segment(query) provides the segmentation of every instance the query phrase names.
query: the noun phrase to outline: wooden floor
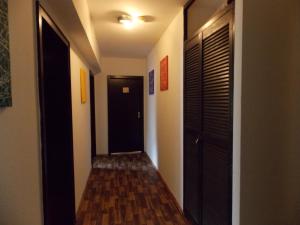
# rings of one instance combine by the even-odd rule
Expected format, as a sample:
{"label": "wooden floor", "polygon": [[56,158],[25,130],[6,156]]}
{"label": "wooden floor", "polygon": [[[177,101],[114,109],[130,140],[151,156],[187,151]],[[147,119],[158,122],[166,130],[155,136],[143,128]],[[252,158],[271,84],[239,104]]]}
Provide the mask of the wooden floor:
{"label": "wooden floor", "polygon": [[79,209],[77,217],[77,225],[187,225],[186,221],[179,211],[173,198],[148,158],[145,154],[136,154],[132,155],[99,156],[94,164],[94,168],[89,179],[86,190]]}

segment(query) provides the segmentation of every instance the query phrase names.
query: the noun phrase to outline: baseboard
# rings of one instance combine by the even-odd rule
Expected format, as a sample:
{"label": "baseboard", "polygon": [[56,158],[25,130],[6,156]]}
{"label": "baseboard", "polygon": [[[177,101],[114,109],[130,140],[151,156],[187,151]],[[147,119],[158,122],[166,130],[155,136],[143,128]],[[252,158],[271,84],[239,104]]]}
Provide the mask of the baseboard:
{"label": "baseboard", "polygon": [[165,187],[168,191],[169,192],[171,197],[174,202],[176,207],[179,212],[183,217],[185,221],[185,222],[187,225],[191,225],[190,221],[188,221],[184,214],[183,210],[177,200],[168,186],[166,182],[160,173],[158,169],[153,162],[149,156],[148,153],[145,152],[145,154],[152,164],[155,169],[155,170],[157,174],[161,180]]}
{"label": "baseboard", "polygon": [[106,153],[104,154],[96,154],[95,158],[102,156],[108,156],[109,154],[110,153]]}

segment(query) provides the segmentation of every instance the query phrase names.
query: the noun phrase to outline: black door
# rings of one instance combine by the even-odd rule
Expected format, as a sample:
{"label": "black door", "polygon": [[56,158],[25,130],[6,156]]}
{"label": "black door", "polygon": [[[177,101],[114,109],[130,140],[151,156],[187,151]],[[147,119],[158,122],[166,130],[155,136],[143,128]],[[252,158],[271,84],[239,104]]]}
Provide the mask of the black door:
{"label": "black door", "polygon": [[120,77],[108,76],[108,107],[109,129],[109,153],[116,153],[140,151],[144,151],[143,113],[143,77]]}
{"label": "black door", "polygon": [[203,65],[202,70],[202,106],[203,116],[202,118],[203,156],[203,224],[220,225],[231,225],[232,211],[232,131],[233,123],[232,119],[233,115],[233,11],[231,10],[203,31],[202,47],[202,61]]}
{"label": "black door", "polygon": [[91,159],[93,164],[93,161],[96,156],[96,131],[95,114],[95,91],[94,80],[94,76],[91,71],[90,74],[90,102],[91,120]]}
{"label": "black door", "polygon": [[70,64],[70,57],[69,44],[50,18],[43,9],[39,7],[38,27],[39,57],[39,80],[40,102],[41,117],[42,139],[42,157],[43,173],[44,225],[73,225],[75,222],[75,207],[74,184],[73,151],[72,118],[71,95]]}
{"label": "black door", "polygon": [[194,38],[185,42],[185,82],[184,103],[185,107],[184,128],[184,206],[185,213],[195,225],[230,225],[232,216],[232,145],[233,101],[233,6],[232,4],[219,13],[204,26]]}
{"label": "black door", "polygon": [[186,44],[185,51],[185,68],[184,91],[184,212],[187,217],[196,224],[201,224],[201,213],[202,207],[201,203],[202,197],[202,159],[201,146],[202,140],[200,136],[201,132],[202,109],[201,106],[201,79],[200,75],[201,67],[201,43],[198,36],[197,36]]}

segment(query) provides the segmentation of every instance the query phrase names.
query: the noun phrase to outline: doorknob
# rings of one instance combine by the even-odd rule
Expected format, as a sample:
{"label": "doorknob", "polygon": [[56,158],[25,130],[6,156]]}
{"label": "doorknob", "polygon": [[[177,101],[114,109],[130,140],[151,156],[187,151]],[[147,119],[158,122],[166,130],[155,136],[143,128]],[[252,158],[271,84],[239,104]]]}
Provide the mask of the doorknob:
{"label": "doorknob", "polygon": [[195,141],[195,144],[198,144],[199,140],[200,137],[198,136]]}

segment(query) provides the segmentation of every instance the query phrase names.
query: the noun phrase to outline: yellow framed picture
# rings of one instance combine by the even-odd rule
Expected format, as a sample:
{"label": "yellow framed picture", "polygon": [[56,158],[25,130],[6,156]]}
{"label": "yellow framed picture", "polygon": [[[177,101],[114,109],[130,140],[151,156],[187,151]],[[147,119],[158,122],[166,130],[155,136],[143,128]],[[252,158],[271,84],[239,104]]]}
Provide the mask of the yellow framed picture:
{"label": "yellow framed picture", "polygon": [[86,72],[85,70],[81,68],[80,71],[80,77],[81,93],[81,103],[84,104],[85,104],[87,100],[86,89]]}

